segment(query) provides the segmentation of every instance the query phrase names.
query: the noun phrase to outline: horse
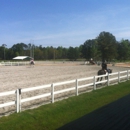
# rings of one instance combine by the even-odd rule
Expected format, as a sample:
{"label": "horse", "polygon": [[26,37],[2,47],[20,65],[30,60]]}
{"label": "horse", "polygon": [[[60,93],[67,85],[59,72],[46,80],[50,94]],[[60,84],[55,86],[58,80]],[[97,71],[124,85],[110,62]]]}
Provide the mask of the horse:
{"label": "horse", "polygon": [[92,65],[95,65],[95,62],[92,60],[91,60],[88,62]]}
{"label": "horse", "polygon": [[[108,73],[112,73],[112,69],[107,69],[107,72],[104,70],[102,69],[98,71],[97,74],[98,75],[104,75],[108,72]],[[99,80],[100,78],[100,82],[101,81],[103,77],[101,77],[97,79],[97,83]],[[105,79],[109,78],[107,77],[109,76],[105,76]]]}
{"label": "horse", "polygon": [[30,68],[33,64],[33,67],[35,65],[34,61],[30,61],[29,66],[30,64]]}

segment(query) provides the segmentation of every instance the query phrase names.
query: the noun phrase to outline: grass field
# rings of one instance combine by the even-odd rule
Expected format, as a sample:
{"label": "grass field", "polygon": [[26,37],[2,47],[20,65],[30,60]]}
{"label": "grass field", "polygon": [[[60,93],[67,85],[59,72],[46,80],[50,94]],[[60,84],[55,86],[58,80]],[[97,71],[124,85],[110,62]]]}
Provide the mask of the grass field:
{"label": "grass field", "polygon": [[68,99],[57,102],[53,103],[55,104],[50,104],[42,106],[36,109],[24,111],[18,114],[15,113],[9,116],[0,118],[0,130],[53,130],[57,129],[62,126],[91,112],[105,105],[117,100],[118,99],[126,95],[130,94],[130,81],[126,81],[128,82],[121,83],[118,85],[111,86],[107,87],[87,93],[80,95],[76,97],[72,97]]}

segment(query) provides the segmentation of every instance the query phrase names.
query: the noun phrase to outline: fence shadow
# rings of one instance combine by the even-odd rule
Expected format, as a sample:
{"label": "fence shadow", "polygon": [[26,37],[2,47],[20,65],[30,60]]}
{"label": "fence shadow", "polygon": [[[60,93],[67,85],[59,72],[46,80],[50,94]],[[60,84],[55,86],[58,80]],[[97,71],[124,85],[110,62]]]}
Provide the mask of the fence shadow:
{"label": "fence shadow", "polygon": [[63,126],[57,129],[60,130],[129,130],[130,128],[130,94],[116,101],[104,106],[103,107],[96,110],[91,113],[88,114],[78,119]]}

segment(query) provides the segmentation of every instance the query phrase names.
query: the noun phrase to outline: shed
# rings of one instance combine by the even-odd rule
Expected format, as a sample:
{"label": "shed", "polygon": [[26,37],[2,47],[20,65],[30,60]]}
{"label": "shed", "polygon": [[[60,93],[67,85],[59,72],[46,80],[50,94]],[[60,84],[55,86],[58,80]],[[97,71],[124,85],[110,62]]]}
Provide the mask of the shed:
{"label": "shed", "polygon": [[19,56],[12,58],[15,60],[22,60],[27,59],[31,59],[33,57],[25,56]]}

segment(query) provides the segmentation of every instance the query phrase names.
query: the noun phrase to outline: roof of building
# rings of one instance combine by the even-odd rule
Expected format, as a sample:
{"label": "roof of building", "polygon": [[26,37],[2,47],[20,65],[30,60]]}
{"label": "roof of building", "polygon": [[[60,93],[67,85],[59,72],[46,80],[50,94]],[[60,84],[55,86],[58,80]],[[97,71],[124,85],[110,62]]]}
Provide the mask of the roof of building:
{"label": "roof of building", "polygon": [[25,56],[18,56],[13,58],[13,59],[17,60],[30,59],[33,57]]}

